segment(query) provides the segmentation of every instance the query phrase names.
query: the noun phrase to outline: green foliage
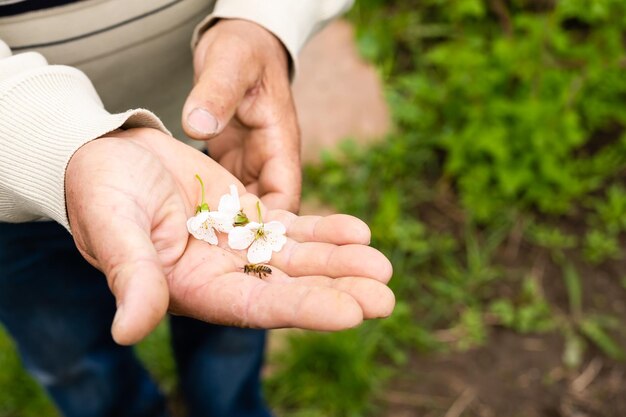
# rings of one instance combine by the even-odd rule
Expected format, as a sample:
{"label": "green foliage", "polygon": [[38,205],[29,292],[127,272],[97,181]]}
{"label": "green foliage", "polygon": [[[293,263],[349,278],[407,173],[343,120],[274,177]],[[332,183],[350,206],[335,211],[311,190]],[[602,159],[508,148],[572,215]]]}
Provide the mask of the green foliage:
{"label": "green foliage", "polygon": [[598,264],[608,259],[618,258],[620,254],[620,246],[616,235],[602,231],[603,230],[594,229],[585,234],[584,251],[585,258],[591,263]]}
{"label": "green foliage", "polygon": [[294,415],[292,408],[298,407],[305,410],[304,415],[327,415],[353,417],[360,416],[369,408],[368,400],[380,382],[381,371],[373,361],[373,342],[362,334],[366,328],[356,330],[343,332],[338,334],[308,333],[290,335],[287,340],[288,347],[273,360],[279,369],[266,381],[270,400],[278,410],[284,410],[287,415]]}
{"label": "green foliage", "polygon": [[[476,219],[484,221],[514,206],[534,208],[546,213],[567,213],[573,201],[602,185],[607,178],[607,172],[589,172],[589,160],[596,158],[591,148],[607,128],[622,126],[626,116],[621,109],[626,88],[621,61],[624,51],[622,32],[626,26],[626,3],[599,1],[590,6],[584,2],[565,1],[556,3],[556,7],[539,13],[519,2],[504,16],[494,16],[486,11],[483,1],[433,1],[407,1],[366,13],[356,13],[357,22],[369,19],[363,30],[365,39],[379,38],[380,51],[368,46],[367,56],[382,62],[390,75],[390,97],[398,127],[430,142],[432,147],[447,153],[440,169],[455,180],[463,204]],[[396,56],[397,50],[410,52],[400,57]]]}
{"label": "green foliage", "polygon": [[[589,341],[608,356],[617,360],[626,360],[626,352],[615,340],[610,333],[619,328],[619,321],[610,316],[593,314],[583,314],[583,297],[582,278],[576,269],[573,263],[562,257],[557,261],[561,265],[570,308],[570,316],[565,318],[566,322],[560,324],[565,340],[565,348],[563,354],[563,362],[567,367],[575,368],[581,365],[587,346],[585,339]],[[560,320],[565,319],[561,316]]]}
{"label": "green foliage", "polygon": [[595,209],[597,213],[597,219],[598,223],[604,225],[607,231],[615,234],[626,231],[626,189],[621,185],[613,185],[607,189],[604,198],[597,199]]}
{"label": "green foliage", "polygon": [[137,354],[153,377],[158,382],[161,389],[165,394],[171,395],[176,389],[178,382],[176,374],[176,368],[171,347],[169,325],[167,320],[163,320],[159,325],[152,333],[136,346]]}
{"label": "green foliage", "polygon": [[587,260],[592,263],[598,264],[611,259],[620,259],[621,253],[619,238],[621,233],[626,232],[626,191],[621,184],[613,184],[607,188],[601,196],[592,198],[587,204],[591,211],[587,221],[589,228],[585,236],[584,243],[584,254]]}
{"label": "green foliage", "polygon": [[580,323],[580,331],[597,346],[608,356],[617,360],[622,360],[626,359],[626,352],[623,347],[616,343],[607,331],[609,329],[614,329],[619,326],[621,326],[621,322],[617,321],[613,317],[593,316],[587,318]]}
{"label": "green foliage", "polygon": [[0,328],[0,417],[33,417],[48,416],[53,417],[59,415],[49,399],[44,392],[31,378],[23,369],[14,345],[2,328]]}
{"label": "green foliage", "polygon": [[550,306],[539,289],[537,282],[531,277],[526,277],[522,283],[522,288],[517,299],[500,298],[493,301],[490,306],[490,311],[498,320],[500,324],[521,333],[543,333],[552,330],[555,326]]}
{"label": "green foliage", "polygon": [[[414,325],[414,314],[408,302],[399,299],[395,308],[392,316],[375,324],[370,324],[371,328],[367,335],[371,339],[375,339],[376,347],[376,352],[383,357],[387,357],[394,364],[398,366],[404,365],[407,360],[407,352],[426,352],[438,350],[441,346],[435,338],[433,334],[423,327]],[[393,337],[388,337],[388,335],[393,335]]]}
{"label": "green foliage", "polygon": [[482,313],[479,309],[473,308],[468,308],[460,314],[460,320],[455,330],[461,334],[456,343],[456,347],[461,350],[466,350],[484,344],[487,338],[487,328],[483,320]]}
{"label": "green foliage", "polygon": [[568,297],[570,312],[574,318],[578,320],[582,317],[582,285],[580,276],[573,265],[565,261],[563,269],[563,275]]}
{"label": "green foliage", "polygon": [[529,241],[536,245],[543,247],[552,251],[557,250],[561,251],[565,249],[571,249],[577,247],[578,243],[578,239],[577,236],[567,233],[555,226],[544,225],[536,223],[534,223],[527,229],[527,234]]}

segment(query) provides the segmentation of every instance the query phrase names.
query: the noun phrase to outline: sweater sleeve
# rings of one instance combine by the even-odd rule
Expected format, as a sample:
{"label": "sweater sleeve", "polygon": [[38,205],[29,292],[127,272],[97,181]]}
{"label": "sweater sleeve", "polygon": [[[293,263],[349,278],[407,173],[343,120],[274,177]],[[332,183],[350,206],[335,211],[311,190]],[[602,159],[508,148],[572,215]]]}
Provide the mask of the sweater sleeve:
{"label": "sweater sleeve", "polygon": [[192,41],[192,46],[196,45],[200,35],[219,19],[226,18],[235,19],[245,19],[256,23],[264,27],[275,35],[284,45],[290,56],[293,70],[297,70],[297,55],[308,40],[331,20],[350,8],[355,0],[218,0],[212,13],[197,26]]}
{"label": "sweater sleeve", "polygon": [[72,67],[57,65],[49,65],[43,56],[34,52],[12,55],[7,45],[0,41],[0,222],[21,222],[46,219],[56,220],[69,230],[69,225],[65,204],[65,170],[70,159],[76,150],[86,143],[118,128],[150,127],[168,132],[158,118],[148,110],[136,109],[117,114],[108,114],[90,81],[84,73]]}

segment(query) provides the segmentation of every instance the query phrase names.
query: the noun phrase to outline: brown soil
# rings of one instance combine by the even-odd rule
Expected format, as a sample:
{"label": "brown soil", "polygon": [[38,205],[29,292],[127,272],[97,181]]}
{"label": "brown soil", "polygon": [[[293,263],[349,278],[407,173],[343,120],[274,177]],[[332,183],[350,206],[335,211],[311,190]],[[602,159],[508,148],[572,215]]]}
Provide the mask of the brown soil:
{"label": "brown soil", "polygon": [[[626,417],[626,363],[611,360],[591,344],[579,369],[568,369],[563,365],[564,338],[558,331],[542,335],[522,335],[494,325],[485,346],[467,351],[427,355],[416,353],[411,355],[408,365],[392,380],[388,390],[379,397],[383,417]],[[622,320],[626,319],[626,290],[619,281],[626,276],[626,260],[611,261],[595,267],[585,263],[579,253],[572,252],[567,255],[581,276],[583,293],[583,318],[595,314],[605,314]],[[513,278],[532,270],[552,308],[570,320],[568,298],[561,273],[544,249],[530,248],[522,242],[510,255],[510,246],[505,243],[503,253],[497,257],[498,263],[504,266],[508,276]],[[626,348],[626,333],[623,328],[610,333],[617,343]],[[504,282],[494,292],[505,294],[515,290],[510,283]],[[568,229],[575,229],[575,223]]]}
{"label": "brown soil", "polygon": [[499,329],[493,332],[488,344],[484,347],[461,353],[426,356],[415,355],[411,359],[406,371],[397,377],[381,399],[385,412],[380,415],[387,417],[557,417],[626,417],[626,367],[622,364],[617,364],[599,355],[591,355],[580,372],[566,371],[561,364],[562,343],[561,338],[555,335],[541,336],[525,336]]}

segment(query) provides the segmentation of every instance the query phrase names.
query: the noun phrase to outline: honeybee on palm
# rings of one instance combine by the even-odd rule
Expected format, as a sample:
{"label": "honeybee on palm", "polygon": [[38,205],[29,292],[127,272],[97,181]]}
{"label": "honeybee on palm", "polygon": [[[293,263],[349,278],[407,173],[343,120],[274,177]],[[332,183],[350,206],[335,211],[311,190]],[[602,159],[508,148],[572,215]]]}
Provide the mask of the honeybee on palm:
{"label": "honeybee on palm", "polygon": [[272,274],[272,269],[268,265],[262,264],[246,264],[243,268],[243,272],[247,274],[251,274],[256,275],[261,279],[265,278],[267,275]]}

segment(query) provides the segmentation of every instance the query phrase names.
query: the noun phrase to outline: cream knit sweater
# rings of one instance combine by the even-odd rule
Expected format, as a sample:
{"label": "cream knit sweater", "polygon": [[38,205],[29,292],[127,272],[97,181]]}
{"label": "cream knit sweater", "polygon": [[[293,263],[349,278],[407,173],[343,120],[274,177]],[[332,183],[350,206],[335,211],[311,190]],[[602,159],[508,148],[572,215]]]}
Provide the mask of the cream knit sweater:
{"label": "cream knit sweater", "polygon": [[72,155],[82,145],[115,129],[141,126],[173,131],[180,138],[180,113],[192,77],[190,49],[180,46],[192,42],[218,18],[241,18],[256,22],[271,31],[283,42],[293,61],[306,41],[328,21],[349,7],[353,0],[113,0],[85,0],[65,6],[0,19],[0,221],[13,222],[53,219],[68,228],[64,189],[65,170]]}

